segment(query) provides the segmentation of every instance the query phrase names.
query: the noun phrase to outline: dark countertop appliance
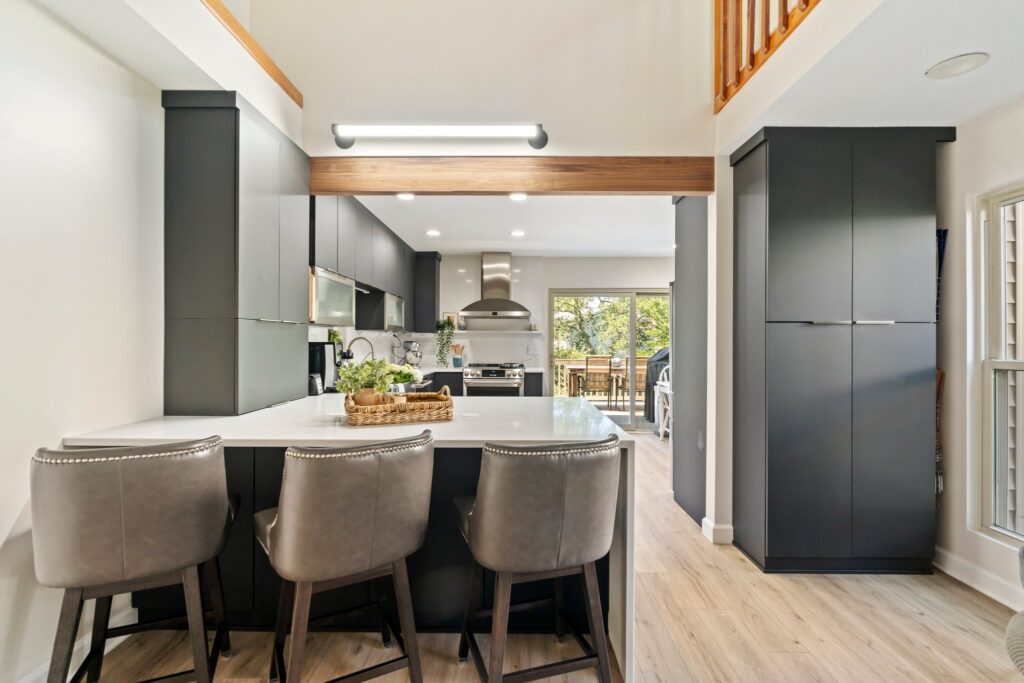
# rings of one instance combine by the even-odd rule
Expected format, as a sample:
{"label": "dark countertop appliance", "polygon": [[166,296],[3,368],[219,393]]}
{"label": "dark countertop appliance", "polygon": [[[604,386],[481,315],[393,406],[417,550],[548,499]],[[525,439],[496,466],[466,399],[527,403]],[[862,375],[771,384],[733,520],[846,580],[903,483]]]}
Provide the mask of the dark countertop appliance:
{"label": "dark countertop appliance", "polygon": [[[317,375],[321,380],[321,387],[323,392],[336,392],[335,383],[337,379],[337,363],[336,348],[334,342],[309,342],[309,362],[308,371],[310,376]],[[310,396],[318,393],[311,383]]]}

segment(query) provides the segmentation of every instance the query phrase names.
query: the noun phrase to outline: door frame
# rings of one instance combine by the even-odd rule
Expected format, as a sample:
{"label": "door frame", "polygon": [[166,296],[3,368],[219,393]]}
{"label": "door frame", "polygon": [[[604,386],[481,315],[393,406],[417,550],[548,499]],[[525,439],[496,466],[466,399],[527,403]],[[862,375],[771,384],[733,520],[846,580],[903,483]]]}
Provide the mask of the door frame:
{"label": "door frame", "polygon": [[629,397],[628,420],[624,423],[615,423],[627,431],[637,430],[638,425],[636,419],[636,379],[635,374],[637,299],[644,297],[663,297],[668,300],[670,311],[669,316],[670,350],[673,325],[671,305],[671,287],[663,288],[552,288],[548,289],[547,314],[547,332],[548,374],[546,385],[548,394],[554,396],[554,370],[555,366],[554,341],[554,321],[553,310],[555,297],[595,297],[604,295],[611,297],[628,298],[630,302],[628,355],[627,366],[633,370],[628,372],[629,382]]}

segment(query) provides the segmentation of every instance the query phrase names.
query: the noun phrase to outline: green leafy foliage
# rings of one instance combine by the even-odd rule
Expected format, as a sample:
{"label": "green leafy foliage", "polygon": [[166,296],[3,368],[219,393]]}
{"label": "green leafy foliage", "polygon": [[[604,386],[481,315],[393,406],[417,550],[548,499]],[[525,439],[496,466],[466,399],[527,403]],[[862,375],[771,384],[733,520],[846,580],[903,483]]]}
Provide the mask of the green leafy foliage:
{"label": "green leafy foliage", "polygon": [[[608,355],[623,357],[628,356],[629,344],[630,302],[629,297],[596,296],[568,297],[555,297],[553,314],[555,358],[584,358],[589,355]],[[637,357],[647,357],[668,346],[670,333],[669,302],[666,296],[637,297]]]}
{"label": "green leafy foliage", "polygon": [[335,386],[340,393],[353,394],[362,389],[369,388],[379,392],[384,392],[393,384],[399,381],[395,379],[396,374],[393,368],[401,368],[384,359],[378,360],[368,360],[361,363],[353,363],[339,368],[337,381]]}
{"label": "green leafy foliage", "polygon": [[454,324],[447,318],[436,322],[436,359],[440,367],[447,367],[454,329]]}

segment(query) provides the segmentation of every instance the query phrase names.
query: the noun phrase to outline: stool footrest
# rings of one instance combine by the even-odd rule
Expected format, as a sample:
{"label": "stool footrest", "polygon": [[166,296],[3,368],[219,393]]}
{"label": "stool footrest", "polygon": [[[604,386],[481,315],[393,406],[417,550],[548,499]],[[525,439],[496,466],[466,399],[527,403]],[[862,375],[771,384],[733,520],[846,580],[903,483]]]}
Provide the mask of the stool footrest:
{"label": "stool footrest", "polygon": [[409,667],[409,660],[408,656],[404,655],[399,657],[338,678],[332,679],[326,683],[359,683],[390,673]]}

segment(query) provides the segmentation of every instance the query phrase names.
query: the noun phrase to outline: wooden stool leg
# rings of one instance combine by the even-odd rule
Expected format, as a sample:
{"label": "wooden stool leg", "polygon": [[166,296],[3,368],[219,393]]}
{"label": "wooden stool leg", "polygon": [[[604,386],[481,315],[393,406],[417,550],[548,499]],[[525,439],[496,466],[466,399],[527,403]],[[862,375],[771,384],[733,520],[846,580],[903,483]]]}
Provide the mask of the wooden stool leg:
{"label": "wooden stool leg", "polygon": [[511,594],[511,583],[512,575],[507,572],[497,572],[494,597],[490,654],[490,661],[488,669],[488,683],[498,683],[502,680]]}
{"label": "wooden stool leg", "polygon": [[75,588],[65,589],[52,654],[47,683],[65,683],[69,672],[72,656],[83,605],[83,590]]}
{"label": "wooden stool leg", "polygon": [[467,587],[464,616],[458,653],[458,661],[463,664],[467,661],[469,654],[469,635],[477,606],[480,601],[480,597],[483,569],[474,561],[471,568],[471,575]]}
{"label": "wooden stool leg", "polygon": [[210,683],[211,679],[209,657],[207,649],[207,637],[202,600],[198,566],[192,566],[182,570],[182,577],[188,625],[194,664],[195,675],[197,683]]}
{"label": "wooden stool leg", "polygon": [[100,681],[107,631],[112,601],[112,595],[95,599],[91,640],[90,653],[96,653],[94,658],[88,669],[86,680],[90,683],[95,683]]}
{"label": "wooden stool leg", "polygon": [[605,633],[599,587],[594,563],[584,564],[584,583],[586,602],[586,608],[591,639],[599,661],[598,667],[599,679],[602,683],[611,683],[611,678],[606,633]]}
{"label": "wooden stool leg", "polygon": [[287,667],[285,680],[295,683],[301,683],[304,658],[304,649],[308,628],[309,615],[313,583],[309,582],[300,582],[295,584],[291,634],[288,648]]}
{"label": "wooden stool leg", "polygon": [[377,597],[377,608],[380,624],[380,628],[382,643],[385,648],[391,648],[392,644],[392,639],[388,623],[386,605],[386,579],[378,579],[375,585]]}
{"label": "wooden stool leg", "polygon": [[422,670],[418,645],[411,595],[408,578],[406,560],[402,558],[393,564],[393,581],[402,636],[409,661],[409,668],[410,678],[413,683],[422,683]]}
{"label": "wooden stool leg", "polygon": [[227,619],[227,613],[224,599],[223,584],[218,559],[215,558],[205,564],[203,568],[205,575],[211,608],[214,616],[216,634],[222,638],[220,656],[228,657],[231,653],[230,631]]}
{"label": "wooden stool leg", "polygon": [[282,580],[273,646],[272,650],[269,680],[273,682],[286,680],[286,668],[284,660],[284,646],[289,631],[292,605],[294,598],[294,583]]}
{"label": "wooden stool leg", "polygon": [[554,579],[554,600],[555,628],[556,636],[559,642],[564,641],[566,633],[566,625],[563,617],[564,603],[564,582],[562,577],[558,577]]}

